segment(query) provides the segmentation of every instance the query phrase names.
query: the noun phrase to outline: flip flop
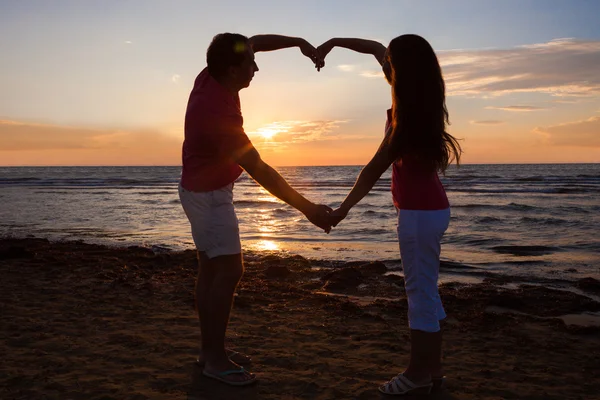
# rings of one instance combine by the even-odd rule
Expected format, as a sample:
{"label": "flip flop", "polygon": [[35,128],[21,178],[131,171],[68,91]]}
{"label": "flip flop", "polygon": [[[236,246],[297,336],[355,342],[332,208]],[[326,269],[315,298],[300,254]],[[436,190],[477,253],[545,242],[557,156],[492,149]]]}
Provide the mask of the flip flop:
{"label": "flip flop", "polygon": [[[237,364],[244,365],[250,365],[252,362],[252,358],[240,352],[229,349],[226,349],[227,357],[233,362]],[[203,368],[205,363],[198,358],[197,357],[195,363],[198,367]]]}
{"label": "flip flop", "polygon": [[426,384],[417,384],[413,382],[401,373],[383,385],[378,388],[380,392],[388,395],[403,396],[409,395],[426,394],[430,394],[433,386],[433,384],[431,381]]}
{"label": "flip flop", "polygon": [[235,369],[229,370],[214,374],[203,370],[203,375],[210,378],[217,380],[228,385],[235,386],[246,386],[255,383],[257,379],[254,374],[250,374],[251,378],[247,380],[243,381],[231,381],[226,379],[227,376],[235,374],[246,374],[247,371],[242,367],[239,369]]}

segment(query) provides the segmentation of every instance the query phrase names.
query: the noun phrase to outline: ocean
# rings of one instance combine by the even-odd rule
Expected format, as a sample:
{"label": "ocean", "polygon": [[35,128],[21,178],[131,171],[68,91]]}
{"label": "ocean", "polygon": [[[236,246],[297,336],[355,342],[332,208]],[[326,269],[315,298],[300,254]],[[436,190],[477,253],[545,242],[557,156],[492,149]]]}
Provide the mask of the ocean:
{"label": "ocean", "polygon": [[[512,164],[508,165],[464,165],[459,168],[452,166],[442,179],[447,191],[452,211],[451,224],[442,242],[443,278],[467,281],[491,274],[508,275],[530,281],[568,281],[588,277],[600,278],[600,164]],[[52,240],[82,240],[86,242],[121,246],[138,245],[151,247],[156,251],[180,250],[193,247],[189,225],[180,205],[177,190],[180,167],[0,167],[0,237],[43,237]],[[299,254],[308,258],[346,261],[357,260],[383,260],[391,269],[399,266],[399,253],[395,229],[396,220],[390,192],[390,171],[382,177],[371,192],[354,208],[346,219],[328,235],[312,225],[297,211],[269,194],[245,174],[235,183],[234,195],[244,249]],[[361,166],[332,166],[328,167],[283,167],[277,168],[293,187],[312,201],[336,207],[350,190],[360,170]]]}

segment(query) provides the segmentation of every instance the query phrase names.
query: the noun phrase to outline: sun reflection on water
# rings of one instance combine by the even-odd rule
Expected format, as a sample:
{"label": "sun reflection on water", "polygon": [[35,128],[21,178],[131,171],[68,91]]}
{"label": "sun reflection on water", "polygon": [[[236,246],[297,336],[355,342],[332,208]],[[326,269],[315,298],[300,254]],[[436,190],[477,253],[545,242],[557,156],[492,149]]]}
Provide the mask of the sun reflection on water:
{"label": "sun reflection on water", "polygon": [[280,246],[275,242],[270,240],[261,240],[256,243],[256,247],[258,250],[269,251],[278,251],[280,250]]}

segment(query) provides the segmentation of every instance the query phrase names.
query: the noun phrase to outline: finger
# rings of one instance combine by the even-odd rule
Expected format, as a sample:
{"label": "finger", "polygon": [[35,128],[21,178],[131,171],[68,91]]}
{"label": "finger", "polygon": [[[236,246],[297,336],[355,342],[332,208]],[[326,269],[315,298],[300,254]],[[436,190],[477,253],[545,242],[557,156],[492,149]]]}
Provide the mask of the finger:
{"label": "finger", "polygon": [[336,216],[331,218],[330,217],[330,222],[334,227],[338,225],[344,218],[345,217]]}

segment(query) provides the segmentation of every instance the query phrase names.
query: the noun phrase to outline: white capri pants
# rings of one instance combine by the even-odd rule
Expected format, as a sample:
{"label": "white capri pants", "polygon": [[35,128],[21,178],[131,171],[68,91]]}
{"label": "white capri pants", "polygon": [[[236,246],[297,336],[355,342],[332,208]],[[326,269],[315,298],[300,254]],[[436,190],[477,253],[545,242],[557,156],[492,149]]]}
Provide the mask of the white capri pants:
{"label": "white capri pants", "polygon": [[207,192],[191,192],[179,185],[179,194],[182,206],[190,223],[194,242],[198,251],[205,252],[208,258],[213,258],[218,256],[239,254],[242,252],[240,239],[238,222],[233,203],[233,183],[216,190]]}
{"label": "white capri pants", "polygon": [[397,228],[401,257],[405,280],[405,286],[408,302],[408,316],[410,329],[428,332],[438,332],[440,328],[439,321],[445,319],[446,315],[439,295],[438,286],[441,246],[441,238],[449,226],[450,216],[450,208],[442,210],[399,210]]}

